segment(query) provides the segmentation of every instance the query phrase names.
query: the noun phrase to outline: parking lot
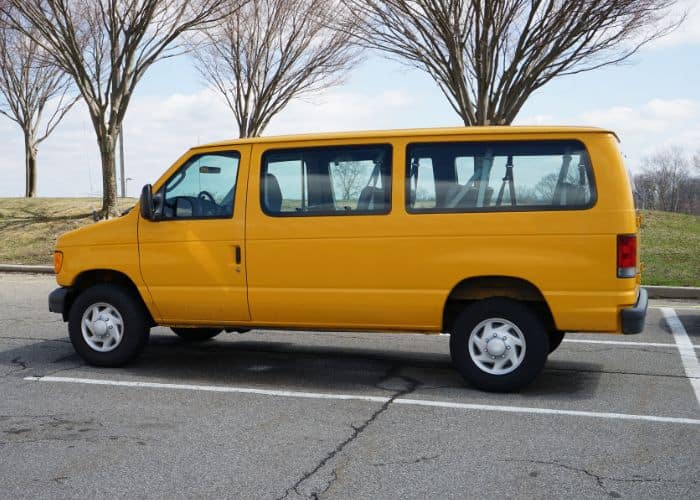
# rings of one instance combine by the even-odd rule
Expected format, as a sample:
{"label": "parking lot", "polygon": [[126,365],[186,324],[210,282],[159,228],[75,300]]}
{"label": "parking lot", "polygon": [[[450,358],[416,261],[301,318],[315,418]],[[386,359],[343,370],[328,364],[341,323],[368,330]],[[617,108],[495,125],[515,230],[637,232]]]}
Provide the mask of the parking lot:
{"label": "parking lot", "polygon": [[596,498],[697,498],[700,491],[700,377],[697,358],[700,347],[700,304],[676,301],[651,301],[644,333],[633,336],[570,334],[549,359],[543,374],[522,393],[501,395],[478,392],[466,386],[450,364],[447,335],[387,334],[252,331],[246,334],[223,334],[210,342],[190,346],[162,327],[152,330],[151,342],[137,362],[120,369],[100,369],[84,365],[69,344],[65,323],[47,311],[46,296],[55,285],[52,277],[0,274],[0,497],[106,497],[401,498],[565,497]]}

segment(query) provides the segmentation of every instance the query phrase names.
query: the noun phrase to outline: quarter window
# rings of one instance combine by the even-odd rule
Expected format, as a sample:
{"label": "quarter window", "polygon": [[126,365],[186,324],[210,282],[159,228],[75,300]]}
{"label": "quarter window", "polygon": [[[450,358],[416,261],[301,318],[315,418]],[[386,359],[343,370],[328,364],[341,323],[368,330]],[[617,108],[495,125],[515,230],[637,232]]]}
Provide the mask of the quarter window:
{"label": "quarter window", "polygon": [[390,195],[391,147],[384,145],[310,148],[266,152],[263,156],[261,187],[261,205],[267,214],[277,216],[331,215],[374,214],[388,213],[390,209]]}
{"label": "quarter window", "polygon": [[159,191],[156,196],[163,219],[210,218],[229,218],[233,215],[233,211],[237,174],[240,156],[237,152],[219,152],[198,155],[187,161],[165,184]]}
{"label": "quarter window", "polygon": [[407,209],[411,212],[448,212],[514,210],[544,210],[585,208],[593,205],[595,194],[589,157],[583,144],[577,141],[505,141],[486,143],[482,142],[427,144],[409,145],[407,153]]}

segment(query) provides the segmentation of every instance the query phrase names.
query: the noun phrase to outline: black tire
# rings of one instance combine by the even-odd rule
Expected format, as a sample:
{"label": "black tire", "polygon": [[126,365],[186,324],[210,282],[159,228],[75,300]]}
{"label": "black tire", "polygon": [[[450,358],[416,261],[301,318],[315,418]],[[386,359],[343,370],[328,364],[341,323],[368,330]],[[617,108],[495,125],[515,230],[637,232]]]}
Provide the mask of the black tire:
{"label": "black tire", "polygon": [[550,330],[549,335],[549,353],[551,353],[559,347],[563,340],[565,336],[565,332],[558,330]]}
{"label": "black tire", "polygon": [[214,328],[171,328],[171,330],[183,340],[189,342],[203,342],[211,339],[222,332],[222,329]]}
{"label": "black tire", "polygon": [[[115,367],[123,365],[136,357],[147,343],[150,329],[147,313],[139,298],[126,288],[112,284],[98,284],[83,291],[72,304],[69,315],[69,337],[77,353],[91,365],[107,367]],[[113,341],[117,346],[106,352],[101,352],[92,347],[85,337],[92,338],[94,345],[100,342],[100,338],[92,333],[87,326],[85,336],[83,332],[82,323],[84,314],[100,303],[110,305],[121,317],[122,325],[112,324],[108,321],[103,323],[121,330],[121,337],[118,343]],[[106,346],[106,341],[102,341],[102,347]],[[110,314],[108,318],[116,317]]]}
{"label": "black tire", "polygon": [[[453,365],[469,384],[478,389],[493,392],[516,392],[531,383],[544,367],[549,349],[548,336],[544,324],[534,311],[522,303],[507,298],[491,298],[475,302],[465,308],[456,319],[450,339],[450,349]],[[479,351],[478,345],[479,335],[486,335],[488,326],[495,327],[508,334],[508,340],[501,341],[502,337],[494,331],[495,337],[488,336],[485,352]],[[488,350],[488,346],[495,340],[497,343],[492,346],[493,351],[503,351],[498,358],[503,358],[507,366],[497,367],[497,362]],[[471,356],[469,341],[473,331],[475,336],[474,356],[483,358],[479,361],[481,368]],[[522,338],[524,349],[513,342],[512,338]],[[487,371],[497,369],[511,372],[496,375]],[[517,363],[507,359],[512,356],[516,358]],[[505,323],[498,320],[505,320],[511,324]]]}

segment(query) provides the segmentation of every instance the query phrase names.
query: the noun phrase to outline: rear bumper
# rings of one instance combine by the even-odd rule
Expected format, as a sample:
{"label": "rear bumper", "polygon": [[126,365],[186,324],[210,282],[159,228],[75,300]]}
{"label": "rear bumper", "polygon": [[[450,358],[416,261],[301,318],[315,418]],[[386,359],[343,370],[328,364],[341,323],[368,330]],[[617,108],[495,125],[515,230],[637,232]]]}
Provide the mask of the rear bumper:
{"label": "rear bumper", "polygon": [[52,312],[62,314],[64,321],[67,321],[68,305],[68,298],[71,291],[70,287],[59,287],[51,292],[48,297],[49,311]]}
{"label": "rear bumper", "polygon": [[622,332],[625,334],[636,334],[643,331],[646,314],[648,306],[648,296],[647,292],[644,288],[640,288],[636,304],[630,308],[621,309],[621,318]]}

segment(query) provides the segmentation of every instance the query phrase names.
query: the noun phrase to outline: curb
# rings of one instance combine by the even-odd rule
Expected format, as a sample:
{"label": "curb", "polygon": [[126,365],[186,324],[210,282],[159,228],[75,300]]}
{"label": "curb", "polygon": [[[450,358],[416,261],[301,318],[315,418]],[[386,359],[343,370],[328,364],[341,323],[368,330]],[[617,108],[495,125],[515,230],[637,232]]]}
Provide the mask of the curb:
{"label": "curb", "polygon": [[[642,287],[647,290],[648,298],[653,299],[665,298],[668,299],[685,299],[700,300],[700,287],[678,287],[646,285]],[[54,275],[54,270],[52,266],[30,265],[0,264],[0,272],[13,273],[46,274]]]}
{"label": "curb", "polygon": [[42,274],[49,274],[54,275],[54,270],[53,266],[31,265],[0,264],[0,272],[19,273]]}
{"label": "curb", "polygon": [[651,299],[663,298],[672,299],[689,299],[700,300],[700,287],[680,287],[658,286],[642,286],[647,290],[648,296]]}

